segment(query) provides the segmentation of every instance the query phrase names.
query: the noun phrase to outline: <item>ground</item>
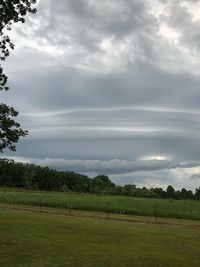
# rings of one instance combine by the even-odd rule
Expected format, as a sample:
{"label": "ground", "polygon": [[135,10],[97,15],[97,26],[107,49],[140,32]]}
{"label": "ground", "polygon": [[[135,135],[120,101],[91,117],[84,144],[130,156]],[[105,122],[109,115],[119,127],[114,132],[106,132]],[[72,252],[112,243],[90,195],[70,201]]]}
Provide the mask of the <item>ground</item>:
{"label": "ground", "polygon": [[157,223],[150,219],[144,221],[130,216],[133,220],[128,220],[127,217],[118,217],[119,221],[114,218],[107,218],[101,215],[92,218],[88,217],[88,212],[84,218],[82,210],[79,217],[78,211],[72,215],[56,214],[51,210],[47,213],[18,210],[12,210],[0,207],[0,267],[48,267],[57,266],[61,267],[72,266],[81,266],[94,267],[103,266],[151,267],[200,267],[200,223],[196,221],[170,220],[164,219]]}

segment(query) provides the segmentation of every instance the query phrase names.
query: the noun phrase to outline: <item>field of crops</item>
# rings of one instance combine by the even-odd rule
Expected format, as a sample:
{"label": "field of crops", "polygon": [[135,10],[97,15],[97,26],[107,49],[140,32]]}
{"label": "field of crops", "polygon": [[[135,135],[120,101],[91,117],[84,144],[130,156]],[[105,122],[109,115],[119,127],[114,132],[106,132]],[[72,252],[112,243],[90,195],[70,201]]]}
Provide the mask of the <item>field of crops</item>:
{"label": "field of crops", "polygon": [[96,267],[103,267],[107,266],[112,267],[181,267],[200,267],[200,226],[199,222],[193,221],[193,224],[177,220],[179,224],[170,225],[135,223],[117,221],[82,218],[67,216],[17,211],[0,210],[0,267],[51,267],[55,266],[64,267],[75,267],[79,266]]}
{"label": "field of crops", "polygon": [[122,197],[120,196],[104,196],[81,194],[58,193],[40,192],[34,192],[10,190],[0,189],[0,203],[6,203],[15,205],[18,204],[34,206],[45,207],[49,207],[60,208],[70,210],[79,210],[98,211],[114,213],[119,213],[137,215],[147,216],[162,217],[174,218],[189,219],[200,220],[200,201],[180,200],[149,199],[145,198]]}

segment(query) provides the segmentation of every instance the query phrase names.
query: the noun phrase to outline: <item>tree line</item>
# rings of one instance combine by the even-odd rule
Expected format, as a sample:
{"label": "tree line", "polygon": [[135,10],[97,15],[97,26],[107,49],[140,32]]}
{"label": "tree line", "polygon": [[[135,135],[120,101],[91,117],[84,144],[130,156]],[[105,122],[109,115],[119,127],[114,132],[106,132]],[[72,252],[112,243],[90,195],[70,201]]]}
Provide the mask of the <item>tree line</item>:
{"label": "tree line", "polygon": [[200,188],[196,188],[195,192],[183,188],[180,190],[175,190],[170,184],[165,191],[163,188],[151,188],[149,189],[145,187],[139,188],[131,184],[122,186],[120,185],[116,185],[105,175],[99,175],[93,178],[90,178],[86,175],[67,171],[63,172],[51,169],[48,167],[43,167],[32,164],[16,162],[14,160],[6,159],[0,159],[0,186],[5,187],[15,187],[33,190],[53,191],[85,193],[118,195],[138,197],[157,198],[184,199],[200,199]]}

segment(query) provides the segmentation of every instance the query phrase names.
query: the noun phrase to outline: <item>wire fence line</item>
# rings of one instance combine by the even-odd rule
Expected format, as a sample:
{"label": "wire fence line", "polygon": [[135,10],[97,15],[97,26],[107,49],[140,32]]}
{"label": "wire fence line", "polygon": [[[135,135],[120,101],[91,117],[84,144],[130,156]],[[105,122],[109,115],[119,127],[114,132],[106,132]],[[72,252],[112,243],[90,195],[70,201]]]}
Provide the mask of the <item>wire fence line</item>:
{"label": "wire fence line", "polygon": [[107,214],[106,216],[109,220],[111,214],[123,214],[130,215],[149,216],[154,218],[155,222],[157,222],[159,217],[170,218],[185,219],[200,220],[200,201],[183,201],[165,200],[165,201],[157,199],[152,200],[144,199],[138,199],[122,197],[118,198],[117,197],[103,196],[83,195],[85,196],[70,194],[52,194],[40,193],[14,192],[0,191],[0,203],[5,204],[10,204],[14,209],[18,205],[31,206],[38,207],[38,210],[41,211],[45,208],[55,208],[65,210],[69,214],[76,210],[103,212]]}

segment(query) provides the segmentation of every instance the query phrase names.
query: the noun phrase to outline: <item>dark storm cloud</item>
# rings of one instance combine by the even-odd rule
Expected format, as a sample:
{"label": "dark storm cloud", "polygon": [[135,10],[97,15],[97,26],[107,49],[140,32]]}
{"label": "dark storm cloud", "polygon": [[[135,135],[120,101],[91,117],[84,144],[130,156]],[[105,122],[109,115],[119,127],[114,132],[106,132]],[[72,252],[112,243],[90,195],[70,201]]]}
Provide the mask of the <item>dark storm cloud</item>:
{"label": "dark storm cloud", "polygon": [[[9,82],[17,93],[17,98],[25,98],[29,101],[29,105],[35,107],[35,111],[47,110],[51,109],[51,111],[84,107],[118,107],[135,106],[160,107],[185,110],[190,109],[198,110],[200,94],[199,87],[200,78],[196,76],[186,73],[179,74],[167,73],[156,68],[144,65],[140,65],[125,73],[118,72],[105,74],[94,73],[84,70],[79,70],[75,68],[62,68],[61,66],[56,68],[44,68],[40,70],[34,70],[33,74],[31,70],[25,70],[21,73],[9,73],[13,80]],[[15,103],[16,99],[12,100],[10,96],[13,92],[10,92],[5,95],[6,100]],[[35,88],[40,92],[39,95]]]}
{"label": "dark storm cloud", "polygon": [[[200,161],[181,162],[162,160],[149,160],[131,161],[118,159],[104,160],[93,160],[95,159],[88,160],[66,159],[46,158],[42,159],[28,158],[21,158],[22,161],[26,160],[31,163],[38,164],[44,166],[49,166],[58,170],[63,171],[67,170],[72,171],[77,171],[83,173],[88,173],[90,172],[96,174],[103,174],[107,173],[109,175],[115,175],[121,174],[126,175],[141,172],[148,172],[164,170],[171,170],[179,168],[183,169],[187,168],[188,169],[200,166]],[[191,175],[191,179],[198,177],[199,173],[195,174],[196,175]]]}
{"label": "dark storm cloud", "polygon": [[76,170],[83,173],[89,172],[93,172],[99,174],[124,174],[136,172],[141,171],[154,171],[166,169],[183,168],[190,168],[200,166],[200,162],[178,162],[159,160],[150,160],[146,161],[142,160],[137,162],[133,161],[130,161],[114,159],[108,161],[92,160],[71,160],[53,159],[46,158],[46,159],[37,161],[38,163],[44,166],[51,166],[51,167],[63,170],[67,169],[72,171]]}
{"label": "dark storm cloud", "polygon": [[[49,157],[51,154],[51,158],[72,159],[79,159],[83,160],[88,159],[92,160],[97,159],[106,161],[115,158],[138,161],[143,158],[149,158],[159,155],[163,156],[170,160],[184,161],[187,162],[191,160],[196,162],[200,158],[199,151],[200,151],[199,138],[189,137],[183,136],[179,134],[173,137],[173,133],[168,133],[164,135],[159,133],[147,133],[145,134],[139,133],[130,137],[123,135],[120,137],[116,137],[117,133],[108,131],[107,136],[104,131],[100,132],[96,138],[97,132],[86,131],[83,129],[79,128],[71,133],[70,137],[66,130],[66,137],[64,138],[59,135],[60,128],[57,131],[49,129],[49,132],[52,131],[53,138],[48,138],[48,132],[41,132],[39,137],[33,139],[31,135],[22,141],[18,146],[17,155],[22,157],[45,158]],[[79,137],[72,137],[77,136],[77,132],[79,132]],[[105,137],[100,137],[101,135]]]}

